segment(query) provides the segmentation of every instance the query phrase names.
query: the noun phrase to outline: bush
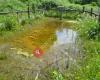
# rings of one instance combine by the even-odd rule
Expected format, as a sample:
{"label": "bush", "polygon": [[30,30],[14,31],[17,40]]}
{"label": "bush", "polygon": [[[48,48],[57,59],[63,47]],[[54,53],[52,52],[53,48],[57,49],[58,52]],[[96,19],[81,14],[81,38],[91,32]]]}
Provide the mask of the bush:
{"label": "bush", "polygon": [[16,17],[12,16],[14,17],[8,16],[7,17],[3,17],[5,18],[0,22],[0,34],[1,36],[5,35],[6,32],[8,35],[8,32],[16,31],[18,29],[19,25],[17,24]]}
{"label": "bush", "polygon": [[92,2],[91,5],[93,6],[97,6],[97,3],[96,2]]}
{"label": "bush", "polygon": [[20,24],[23,26],[28,22],[24,19],[25,20],[22,20]]}
{"label": "bush", "polygon": [[88,35],[89,39],[96,39],[97,36],[99,39],[100,35],[100,26],[96,26],[92,28],[90,28],[89,32],[88,30]]}
{"label": "bush", "polygon": [[85,37],[85,38],[89,39],[90,33],[92,28],[92,31],[97,25],[97,23],[95,19],[93,18],[91,18],[91,16],[84,14],[80,16],[79,21],[79,22],[81,26],[81,29],[79,26],[78,30],[80,34],[81,37]]}
{"label": "bush", "polygon": [[8,31],[12,30],[13,26],[12,22],[8,20],[6,20],[5,23],[5,29]]}
{"label": "bush", "polygon": [[81,0],[69,0],[70,3],[81,4]]}
{"label": "bush", "polygon": [[46,2],[42,2],[40,6],[37,8],[41,8],[47,10],[48,10],[52,8],[56,8],[58,6],[55,2],[51,1],[44,1]]}
{"label": "bush", "polygon": [[10,31],[13,30],[15,25],[16,25],[16,22],[11,18],[6,18],[8,19],[4,20],[4,25],[3,29],[6,31]]}

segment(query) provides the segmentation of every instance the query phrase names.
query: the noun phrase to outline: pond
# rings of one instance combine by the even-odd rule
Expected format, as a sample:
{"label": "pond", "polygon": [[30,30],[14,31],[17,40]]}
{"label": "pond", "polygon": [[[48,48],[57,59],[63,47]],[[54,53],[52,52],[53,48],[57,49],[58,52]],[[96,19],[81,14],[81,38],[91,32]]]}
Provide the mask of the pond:
{"label": "pond", "polygon": [[[38,62],[38,65],[44,64],[43,65],[42,67],[44,67],[48,65],[45,63],[51,64],[60,59],[63,57],[64,57],[63,59],[67,58],[65,57],[66,55],[69,59],[69,56],[71,57],[70,59],[75,59],[77,55],[76,54],[78,51],[76,40],[77,40],[77,32],[69,28],[71,26],[69,22],[65,22],[65,23],[58,20],[59,21],[55,20],[51,20],[53,21],[48,21],[44,23],[43,23],[42,27],[40,24],[40,27],[34,28],[29,32],[26,32],[23,37],[22,35],[19,39],[19,37],[12,42],[13,44],[17,44],[17,47],[22,47],[17,50],[17,54],[27,56],[25,57],[29,57],[33,58],[33,62],[35,63]],[[36,49],[36,52],[37,53],[33,52],[31,52]],[[29,53],[29,51],[24,51],[26,50],[27,50],[27,49],[31,51]],[[38,59],[36,55],[40,56]],[[35,56],[32,54],[33,53],[35,54]],[[42,56],[41,54],[42,52]]]}
{"label": "pond", "polygon": [[70,29],[63,28],[63,29],[58,30],[56,31],[56,35],[57,39],[55,44],[57,45],[64,44],[75,43],[77,37],[77,33],[74,31]]}
{"label": "pond", "polygon": [[[9,70],[11,70],[12,72],[12,68],[13,66],[13,72],[16,71],[16,67],[15,66],[19,67],[17,71],[19,70],[18,74],[19,73],[23,73],[23,70],[26,70],[25,75],[28,73],[32,75],[32,77],[35,77],[37,72],[47,68],[55,68],[61,71],[62,72],[66,70],[67,69],[72,66],[72,64],[78,65],[76,64],[79,52],[79,50],[77,42],[78,35],[76,31],[75,31],[70,28],[71,26],[69,22],[62,22],[58,20],[46,20],[48,21],[44,22],[37,27],[32,28],[31,30],[27,30],[24,32],[23,33],[21,32],[18,34],[16,34],[11,38],[5,41],[8,43],[8,47],[4,46],[1,47],[1,49],[4,48],[8,48],[3,50],[5,51],[3,52],[8,53],[6,54],[10,56],[9,57],[6,62],[6,59],[5,62],[8,66],[9,63]],[[38,58],[33,55],[33,51],[36,47],[40,48],[44,53]],[[41,71],[41,76],[45,76],[44,75]],[[9,48],[9,44],[11,45]],[[11,48],[10,49],[10,50],[7,49]],[[21,67],[22,69],[19,68]],[[28,70],[25,69],[27,68]]]}
{"label": "pond", "polygon": [[[38,67],[38,70],[40,67],[40,69],[45,67],[49,65],[54,66],[52,67],[57,67],[59,66],[57,65],[62,65],[58,67],[62,67],[61,66],[65,67],[68,66],[68,61],[70,60],[75,61],[77,58],[77,54],[79,50],[78,51],[77,43],[77,39],[78,35],[77,32],[69,28],[69,23],[66,24],[68,25],[63,25],[65,24],[58,21],[51,21],[46,23],[45,22],[45,26],[42,26],[35,29],[32,29],[32,32],[28,33],[28,36],[24,36],[23,39],[20,38],[21,41],[19,42],[14,42],[18,45],[22,44],[21,45],[22,48],[17,50],[17,54],[20,55],[20,54],[30,58],[32,58],[32,60],[35,66],[34,67],[34,68]],[[33,50],[36,48],[36,51],[34,54],[36,55],[34,55],[29,53],[33,53],[32,50]],[[25,51],[25,49],[28,49],[32,52]],[[36,54],[40,56],[41,57],[37,57]],[[18,41],[17,38],[16,41]],[[39,46],[38,47],[37,49],[36,47]],[[42,52],[42,56],[41,54]]]}

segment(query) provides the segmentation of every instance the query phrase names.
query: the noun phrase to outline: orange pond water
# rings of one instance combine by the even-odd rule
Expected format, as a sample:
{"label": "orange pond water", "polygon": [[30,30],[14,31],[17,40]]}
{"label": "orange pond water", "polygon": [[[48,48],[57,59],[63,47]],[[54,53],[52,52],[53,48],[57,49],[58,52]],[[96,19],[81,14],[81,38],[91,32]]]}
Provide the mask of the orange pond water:
{"label": "orange pond water", "polygon": [[10,37],[9,37],[5,40],[7,44],[8,43],[9,43],[14,47],[23,49],[25,51],[31,52],[36,48],[38,47],[42,49],[44,52],[49,49],[51,45],[53,45],[56,39],[55,31],[58,29],[60,29],[64,27],[68,27],[67,28],[72,26],[73,24],[70,22],[65,21],[61,21],[57,19],[44,19],[38,23],[34,25],[30,28],[28,29],[29,28],[25,28],[25,30],[19,33],[12,34],[14,35]]}

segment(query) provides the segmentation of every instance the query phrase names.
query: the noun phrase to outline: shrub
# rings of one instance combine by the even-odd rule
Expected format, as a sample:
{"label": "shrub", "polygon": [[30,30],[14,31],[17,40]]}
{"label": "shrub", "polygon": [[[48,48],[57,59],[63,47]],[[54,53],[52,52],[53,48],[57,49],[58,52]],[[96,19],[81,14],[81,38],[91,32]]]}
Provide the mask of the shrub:
{"label": "shrub", "polygon": [[81,0],[69,0],[70,3],[81,4]]}
{"label": "shrub", "polygon": [[0,35],[2,35],[3,36],[6,32],[8,35],[8,32],[16,31],[18,29],[19,25],[17,24],[16,17],[10,17],[12,16],[9,17],[8,15],[7,17],[3,17],[5,18],[1,21],[0,26]]}
{"label": "shrub", "polygon": [[37,8],[41,8],[47,10],[48,10],[52,8],[56,8],[58,6],[55,2],[51,1],[44,1],[46,2],[42,2],[40,6]]}
{"label": "shrub", "polygon": [[90,33],[91,35],[91,30],[93,30],[97,25],[97,23],[95,19],[90,17],[89,15],[84,14],[78,17],[80,17],[79,20],[79,24],[81,25],[81,29],[79,26],[78,30],[80,34],[81,37],[85,37],[85,38],[89,39]]}
{"label": "shrub", "polygon": [[99,39],[100,35],[100,26],[96,26],[92,28],[90,28],[89,32],[88,30],[88,35],[89,39],[95,39],[97,36]]}
{"label": "shrub", "polygon": [[28,22],[24,19],[25,20],[22,20],[20,24],[23,26]]}
{"label": "shrub", "polygon": [[8,20],[6,20],[5,23],[5,29],[8,31],[12,30],[13,26],[12,22]]}
{"label": "shrub", "polygon": [[93,6],[97,6],[97,3],[96,2],[92,2],[91,5]]}
{"label": "shrub", "polygon": [[13,30],[15,25],[16,25],[16,22],[11,18],[6,18],[8,19],[4,20],[4,30],[9,31]]}

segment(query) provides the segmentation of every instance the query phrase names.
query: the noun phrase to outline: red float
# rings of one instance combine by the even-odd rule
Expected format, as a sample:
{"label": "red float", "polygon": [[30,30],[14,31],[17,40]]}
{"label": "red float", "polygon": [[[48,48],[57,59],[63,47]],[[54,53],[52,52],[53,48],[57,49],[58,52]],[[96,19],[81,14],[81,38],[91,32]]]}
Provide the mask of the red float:
{"label": "red float", "polygon": [[43,54],[43,53],[42,49],[38,48],[37,48],[33,51],[33,55],[38,58],[40,58]]}

